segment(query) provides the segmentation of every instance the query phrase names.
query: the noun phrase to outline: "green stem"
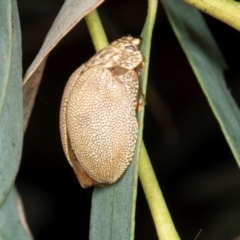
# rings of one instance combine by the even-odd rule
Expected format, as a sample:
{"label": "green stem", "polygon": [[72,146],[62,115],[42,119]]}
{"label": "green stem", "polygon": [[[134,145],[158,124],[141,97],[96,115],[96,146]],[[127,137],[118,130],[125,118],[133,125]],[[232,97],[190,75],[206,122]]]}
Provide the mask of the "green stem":
{"label": "green stem", "polygon": [[220,20],[226,23],[232,27],[240,31],[240,3],[236,2],[232,0],[184,0],[185,2],[190,4],[199,9]]}
{"label": "green stem", "polygon": [[103,27],[97,11],[98,10],[94,10],[84,17],[91,36],[92,41],[96,51],[99,51],[105,47],[109,44]]}
{"label": "green stem", "polygon": [[144,55],[145,60],[144,63],[144,68],[141,75],[141,85],[144,94],[146,93],[146,89],[148,76],[148,68],[149,70],[151,44],[152,34],[155,23],[155,21],[157,10],[158,4],[158,0],[148,0],[148,8],[147,17],[145,22],[144,27],[141,34],[142,39],[141,50]]}
{"label": "green stem", "polygon": [[180,237],[179,237],[172,220],[164,199],[153,169],[151,163],[144,145],[142,142],[140,157],[139,168],[139,175],[142,186],[151,212],[159,239],[164,240],[180,240]]}

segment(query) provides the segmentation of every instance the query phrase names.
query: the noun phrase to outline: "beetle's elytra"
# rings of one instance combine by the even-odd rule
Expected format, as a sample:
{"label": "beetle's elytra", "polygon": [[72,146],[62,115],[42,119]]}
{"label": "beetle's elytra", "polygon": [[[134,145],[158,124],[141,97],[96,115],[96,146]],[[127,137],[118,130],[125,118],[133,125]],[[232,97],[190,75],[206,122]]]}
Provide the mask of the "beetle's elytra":
{"label": "beetle's elytra", "polygon": [[94,185],[106,185],[111,184],[118,180],[131,162],[133,158],[137,138],[138,126],[136,115],[136,109],[138,100],[139,86],[138,76],[143,66],[143,57],[139,49],[140,39],[128,36],[115,41],[96,54],[88,61],[77,69],[70,78],[65,88],[62,100],[60,114],[60,129],[63,148],[68,161],[73,168],[82,187],[85,188]]}

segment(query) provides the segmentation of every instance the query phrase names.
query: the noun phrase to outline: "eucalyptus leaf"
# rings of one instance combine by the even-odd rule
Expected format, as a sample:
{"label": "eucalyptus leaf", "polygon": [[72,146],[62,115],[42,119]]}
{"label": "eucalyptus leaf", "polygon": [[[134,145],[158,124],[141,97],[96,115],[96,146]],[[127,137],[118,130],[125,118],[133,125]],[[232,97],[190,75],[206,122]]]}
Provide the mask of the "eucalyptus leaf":
{"label": "eucalyptus leaf", "polygon": [[134,159],[130,166],[127,170],[123,177],[116,183],[110,186],[104,187],[95,187],[92,198],[91,220],[90,237],[91,240],[103,239],[107,240],[114,239],[133,239],[134,235],[134,224],[131,219],[134,219],[135,213],[136,190],[137,186],[137,179],[134,177],[135,173],[136,163],[137,161],[134,157]]}
{"label": "eucalyptus leaf", "polygon": [[217,120],[233,154],[239,166],[240,166],[240,112],[226,85],[223,75],[223,70],[226,66],[220,51],[203,18],[199,11],[192,7],[181,1],[169,0],[161,0],[165,9],[170,22],[177,37],[184,51],[195,74],[202,89]]}
{"label": "eucalyptus leaf", "polygon": [[240,31],[240,21],[239,14],[240,16],[239,0],[221,0],[223,1],[215,0],[207,0],[203,1],[199,0],[183,0],[187,3],[188,3],[206,13],[223,22]]}
{"label": "eucalyptus leaf", "polygon": [[23,215],[22,207],[20,199],[15,188],[12,188],[9,195],[8,196],[2,206],[0,212],[0,239],[3,240],[28,240],[32,239],[24,218]]}
{"label": "eucalyptus leaf", "polygon": [[0,206],[1,206],[13,185],[19,166],[21,155],[23,132],[23,120],[22,87],[21,42],[21,37],[19,20],[16,0],[6,0],[4,1],[0,1],[0,73]]}

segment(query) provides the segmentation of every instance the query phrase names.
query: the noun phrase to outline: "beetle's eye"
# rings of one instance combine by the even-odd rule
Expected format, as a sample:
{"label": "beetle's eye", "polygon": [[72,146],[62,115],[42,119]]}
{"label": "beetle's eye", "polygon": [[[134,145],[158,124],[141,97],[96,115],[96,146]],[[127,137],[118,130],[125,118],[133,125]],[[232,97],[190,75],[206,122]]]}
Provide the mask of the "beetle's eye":
{"label": "beetle's eye", "polygon": [[136,51],[136,47],[132,45],[127,45],[125,48],[125,50],[132,52],[132,51]]}

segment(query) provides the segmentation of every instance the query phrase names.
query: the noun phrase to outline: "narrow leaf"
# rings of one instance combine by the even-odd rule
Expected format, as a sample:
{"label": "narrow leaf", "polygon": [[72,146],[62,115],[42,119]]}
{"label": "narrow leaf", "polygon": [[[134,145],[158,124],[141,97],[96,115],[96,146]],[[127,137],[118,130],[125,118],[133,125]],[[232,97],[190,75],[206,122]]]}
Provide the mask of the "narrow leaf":
{"label": "narrow leaf", "polygon": [[27,71],[25,76],[23,85],[24,89],[24,130],[26,129],[35,99],[36,94],[38,89],[45,66],[46,59],[49,53],[68,32],[87,14],[91,11],[99,6],[104,0],[90,0],[86,1],[80,0],[66,0],[62,7],[51,28],[48,33],[42,46],[38,54]]}
{"label": "narrow leaf", "polygon": [[22,88],[21,39],[20,27],[16,0],[6,0],[4,1],[0,1],[0,76],[0,206],[1,206],[8,194],[12,186],[16,176],[19,166],[21,155],[23,132],[23,117],[22,94]]}
{"label": "narrow leaf", "polygon": [[240,8],[239,1],[227,0],[221,0],[223,1],[215,0],[204,0],[206,1],[198,0],[183,0],[186,2],[203,11],[212,16],[233,27],[239,31],[240,29]]}
{"label": "narrow leaf", "polygon": [[205,95],[215,116],[219,123],[223,133],[239,166],[240,166],[240,112],[225,83],[223,75],[223,70],[225,63],[221,55],[220,51],[200,13],[194,8],[181,1],[167,0],[162,0],[163,5],[167,13],[167,15],[175,33],[185,53],[194,72]]}
{"label": "narrow leaf", "polygon": [[0,210],[0,239],[3,240],[31,240],[32,238],[25,221],[22,208],[21,202],[19,197],[16,192],[15,188],[13,188],[3,204]]}

